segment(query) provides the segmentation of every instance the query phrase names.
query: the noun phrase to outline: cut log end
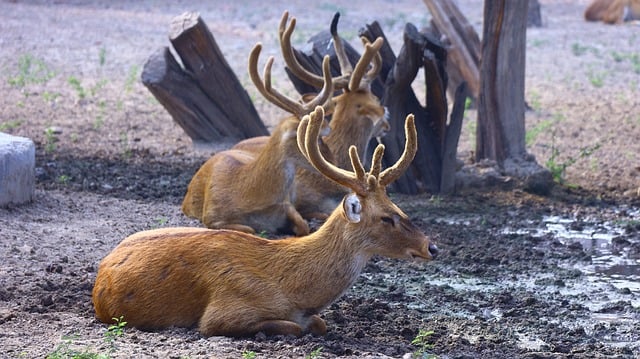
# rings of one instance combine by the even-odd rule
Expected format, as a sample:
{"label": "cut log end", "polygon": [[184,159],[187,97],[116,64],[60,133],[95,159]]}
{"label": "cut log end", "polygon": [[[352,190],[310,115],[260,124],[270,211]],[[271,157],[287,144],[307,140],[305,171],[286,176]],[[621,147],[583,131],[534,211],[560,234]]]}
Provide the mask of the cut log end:
{"label": "cut log end", "polygon": [[196,26],[200,20],[200,14],[197,12],[185,12],[180,15],[173,18],[170,24],[169,33],[169,39],[174,40],[187,30],[192,28]]}

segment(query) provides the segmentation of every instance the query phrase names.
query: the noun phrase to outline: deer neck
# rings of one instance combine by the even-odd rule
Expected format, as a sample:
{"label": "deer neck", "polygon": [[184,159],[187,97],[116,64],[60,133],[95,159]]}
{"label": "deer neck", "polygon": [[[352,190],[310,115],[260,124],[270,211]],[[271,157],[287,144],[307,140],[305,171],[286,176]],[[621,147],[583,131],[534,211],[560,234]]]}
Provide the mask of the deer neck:
{"label": "deer neck", "polygon": [[347,113],[344,108],[337,106],[331,122],[331,132],[325,139],[327,145],[331,151],[335,156],[336,163],[335,164],[342,168],[350,168],[350,160],[348,155],[350,146],[355,145],[361,159],[365,153],[372,134],[373,126],[372,121],[365,119],[364,121],[355,115],[347,117]]}
{"label": "deer neck", "polygon": [[[250,183],[246,184],[247,188],[255,189],[254,194],[256,200],[265,197],[281,196],[288,193],[293,186],[293,182],[295,175],[295,161],[292,154],[290,154],[287,144],[292,141],[295,141],[295,130],[291,131],[285,126],[281,125],[276,128],[263,148],[256,156],[254,161],[247,165],[247,169],[243,179],[238,179],[238,181],[246,180]],[[272,188],[273,190],[265,190],[265,188]],[[276,189],[284,189],[281,191],[275,190]],[[294,136],[293,140],[289,136]]]}
{"label": "deer neck", "polygon": [[322,309],[340,297],[357,279],[371,256],[360,244],[366,235],[357,224],[351,224],[346,220],[340,207],[334,211],[323,225],[315,232],[305,237],[291,239],[288,244],[291,250],[286,258],[295,258],[298,263],[303,261],[302,265],[292,264],[286,267],[289,277],[294,272],[292,283],[290,283],[290,295],[299,302],[301,307]]}

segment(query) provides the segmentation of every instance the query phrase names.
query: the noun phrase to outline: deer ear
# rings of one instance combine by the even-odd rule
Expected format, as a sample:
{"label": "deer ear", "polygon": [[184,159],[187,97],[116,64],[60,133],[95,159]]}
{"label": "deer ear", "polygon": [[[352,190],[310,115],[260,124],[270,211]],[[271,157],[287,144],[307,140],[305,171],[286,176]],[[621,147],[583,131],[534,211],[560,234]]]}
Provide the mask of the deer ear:
{"label": "deer ear", "polygon": [[356,223],[360,222],[361,218],[361,213],[362,207],[359,199],[357,195],[353,193],[351,193],[344,198],[343,203],[343,207],[344,213],[349,222]]}

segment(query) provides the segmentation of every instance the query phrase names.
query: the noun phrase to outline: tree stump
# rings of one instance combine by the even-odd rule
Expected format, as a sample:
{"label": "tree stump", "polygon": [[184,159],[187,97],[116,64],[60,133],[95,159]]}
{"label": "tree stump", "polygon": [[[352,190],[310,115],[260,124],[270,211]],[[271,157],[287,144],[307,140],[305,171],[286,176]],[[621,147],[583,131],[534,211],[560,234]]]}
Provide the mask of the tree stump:
{"label": "tree stump", "polygon": [[[447,76],[445,71],[447,50],[437,41],[434,35],[420,33],[412,24],[407,24],[404,34],[404,45],[397,58],[386,40],[380,52],[382,59],[382,68],[376,80],[372,84],[372,91],[389,110],[391,130],[382,140],[385,145],[384,163],[394,163],[400,156],[404,148],[404,122],[407,115],[411,113],[415,116],[418,135],[418,152],[409,170],[389,187],[393,191],[410,194],[426,191],[433,193],[452,192],[455,184],[453,177],[455,173],[457,143],[461,129],[462,115],[467,94],[466,87],[462,86],[456,98],[454,107],[456,116],[447,126],[447,102],[446,98]],[[321,60],[326,54],[331,56],[333,75],[339,75],[340,68],[332,46],[329,46],[331,39],[330,31],[324,31],[313,36],[309,41],[312,45],[307,53],[294,49],[294,53],[302,66],[319,75]],[[426,108],[421,105],[411,86],[420,68],[424,68],[427,84],[427,104]],[[359,31],[372,42],[378,37],[386,38],[378,23],[374,22]],[[291,73],[287,71],[291,80],[298,91],[302,93],[319,91],[301,81]],[[343,39],[349,60],[354,64],[361,55]],[[376,146],[368,146],[372,149]]]}
{"label": "tree stump", "polygon": [[224,141],[236,141],[246,138],[269,134],[246,91],[242,86],[225,59],[213,36],[204,22],[197,13],[187,12],[173,19],[170,28],[169,38],[183,68],[178,62],[169,49],[165,47],[152,54],[145,64],[141,76],[143,83],[167,110],[177,124],[181,126],[194,143],[201,142],[209,143]]}
{"label": "tree stump", "polygon": [[470,95],[473,99],[477,99],[480,91],[479,76],[479,72],[481,53],[480,39],[473,27],[452,0],[423,0],[432,16],[431,25],[436,34],[437,38],[444,37],[450,60],[447,65],[447,71],[452,79],[451,93],[463,81],[468,84]]}

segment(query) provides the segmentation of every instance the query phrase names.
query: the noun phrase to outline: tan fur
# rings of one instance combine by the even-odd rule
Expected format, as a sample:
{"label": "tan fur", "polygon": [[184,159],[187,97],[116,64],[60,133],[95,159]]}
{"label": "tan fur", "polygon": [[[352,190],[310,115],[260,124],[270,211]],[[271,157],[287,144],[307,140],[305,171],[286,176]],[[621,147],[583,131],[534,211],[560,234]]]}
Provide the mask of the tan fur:
{"label": "tan fur", "polygon": [[[300,166],[311,168],[298,149],[296,130],[303,115],[309,112],[317,105],[324,105],[329,101],[333,90],[328,57],[323,60],[323,83],[322,90],[307,102],[298,101],[283,95],[271,87],[271,67],[273,63],[273,57],[269,58],[265,67],[263,80],[258,73],[258,61],[261,50],[261,44],[256,44],[249,57],[249,75],[260,93],[270,101],[294,115],[281,122],[267,139],[265,145],[255,152],[235,149],[220,152],[211,157],[196,173],[189,184],[182,206],[183,212],[188,216],[198,219],[209,228],[230,229],[251,233],[258,231],[293,233],[297,235],[309,234],[309,227],[306,221],[293,206],[295,195],[293,184],[296,168]],[[329,130],[327,122],[323,121],[325,130]]]}
{"label": "tan fur", "polygon": [[238,150],[229,150],[220,152],[211,157],[194,175],[188,187],[181,209],[186,215],[200,220],[207,228],[226,228],[252,233],[256,231],[281,232],[292,232],[298,235],[303,235],[309,232],[308,224],[292,206],[291,190],[297,166],[306,165],[306,161],[298,151],[295,132],[299,123],[298,118],[292,117],[278,125],[264,147],[257,154]]}
{"label": "tan fur", "polygon": [[[93,301],[97,318],[108,324],[115,317],[123,316],[128,325],[150,330],[172,326],[197,327],[203,335],[248,336],[257,333],[295,335],[310,333],[321,335],[326,334],[326,323],[317,315],[354,283],[369,258],[375,255],[397,258],[430,260],[438,251],[430,241],[387,196],[385,186],[405,170],[415,154],[416,135],[413,119],[407,121],[407,142],[405,153],[396,165],[380,173],[381,147],[376,150],[373,169],[365,174],[352,147],[353,172],[339,171],[323,160],[317,141],[319,126],[316,117],[321,115],[321,107],[310,117],[305,117],[298,133],[305,132],[304,152],[313,165],[341,184],[351,186],[357,194],[349,195],[317,231],[307,236],[271,241],[244,232],[190,228],[169,228],[139,232],[125,239],[100,263],[93,291]],[[361,210],[355,212],[361,217],[358,223],[353,221],[356,201]]]}
{"label": "tan fur", "polygon": [[584,15],[587,21],[601,21],[608,24],[619,24],[625,21],[640,19],[640,0],[594,0],[587,8]]}

